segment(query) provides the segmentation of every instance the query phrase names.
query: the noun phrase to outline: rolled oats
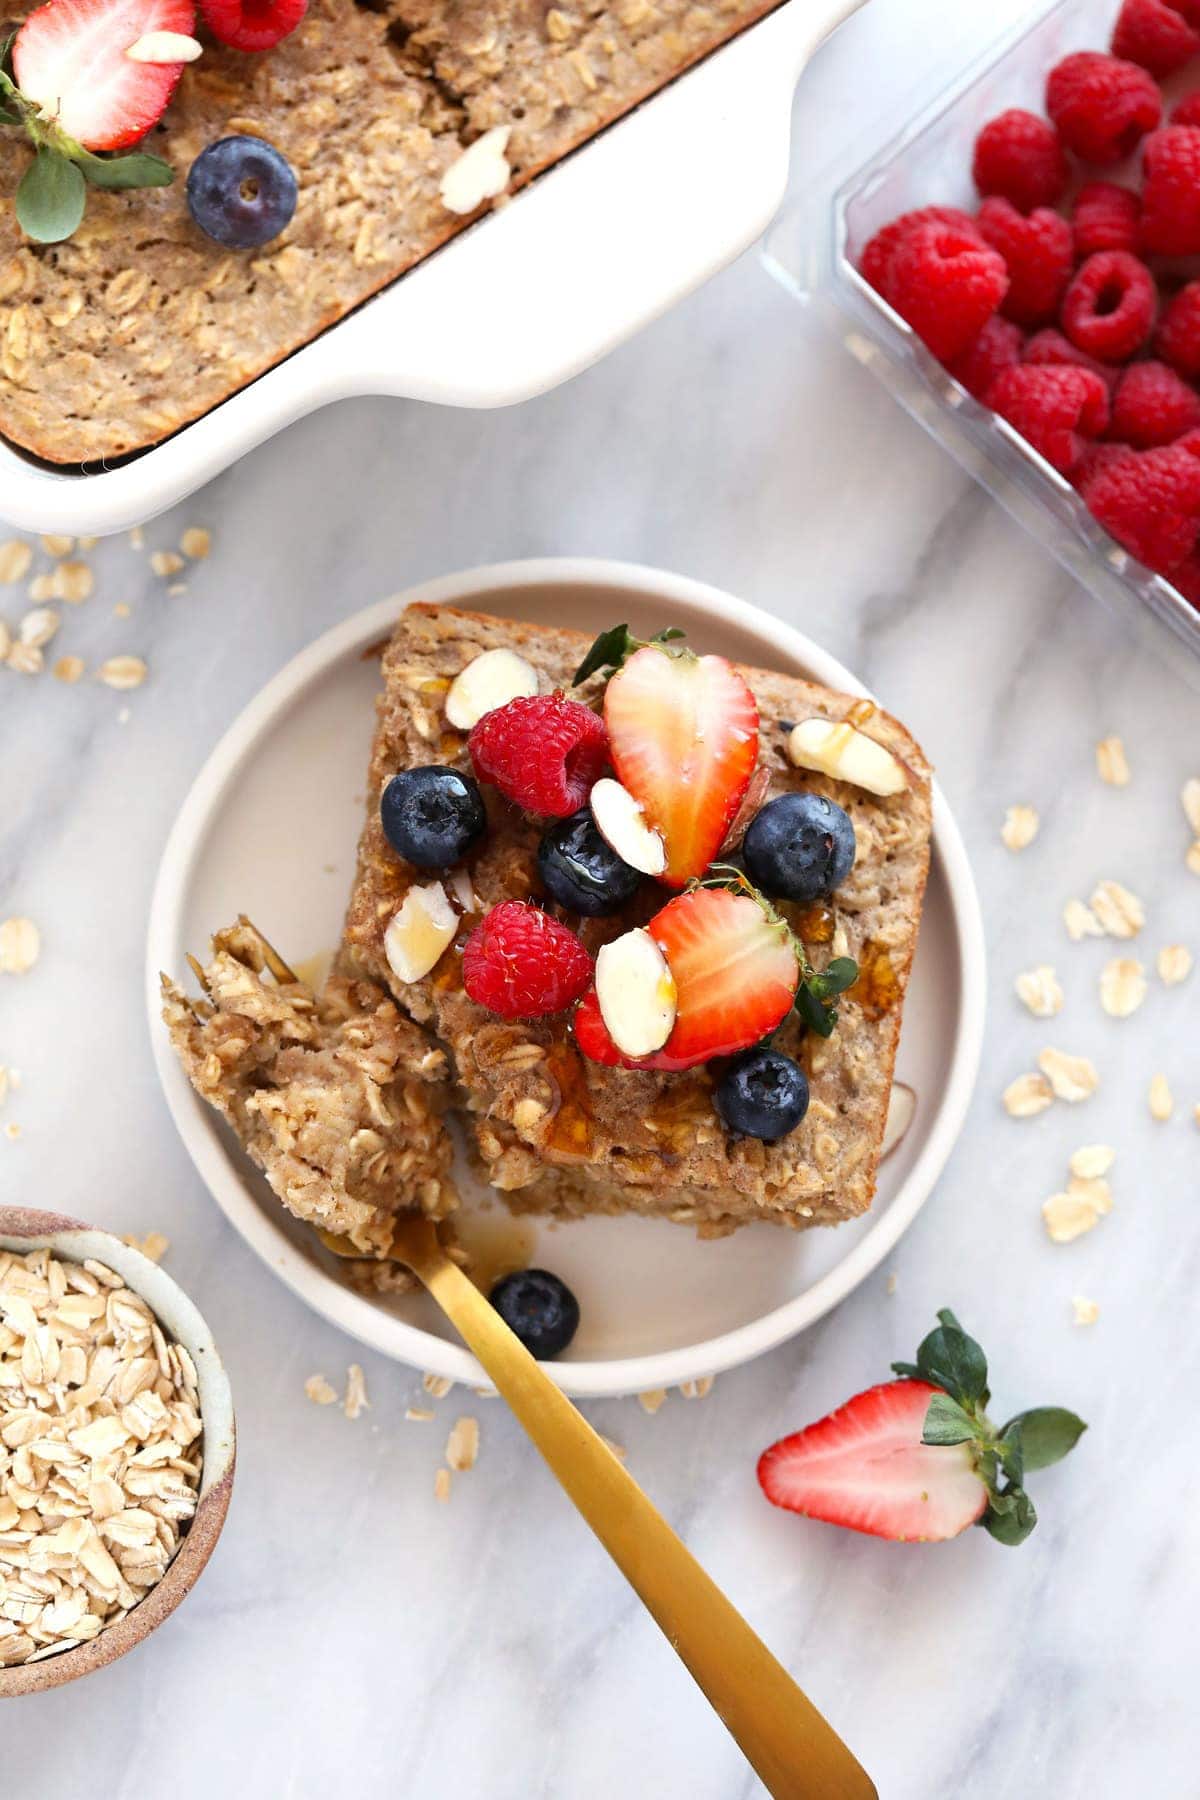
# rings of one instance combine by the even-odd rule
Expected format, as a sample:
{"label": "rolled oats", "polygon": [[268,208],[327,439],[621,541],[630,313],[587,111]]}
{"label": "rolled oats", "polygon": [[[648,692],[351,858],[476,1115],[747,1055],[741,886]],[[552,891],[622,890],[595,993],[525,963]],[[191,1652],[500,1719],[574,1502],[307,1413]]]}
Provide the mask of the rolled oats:
{"label": "rolled oats", "polygon": [[169,1249],[169,1239],[159,1232],[151,1231],[145,1237],[140,1239],[135,1236],[127,1236],[122,1239],[124,1243],[140,1252],[153,1262],[158,1263]]}
{"label": "rolled oats", "polygon": [[69,535],[61,534],[43,534],[39,541],[44,552],[49,556],[56,559],[69,556],[75,547],[75,538]]}
{"label": "rolled oats", "polygon": [[1200,777],[1192,777],[1185,782],[1181,791],[1181,802],[1187,822],[1194,838],[1200,839]]}
{"label": "rolled oats", "polygon": [[1123,958],[1109,961],[1100,974],[1100,994],[1103,1010],[1110,1016],[1116,1018],[1128,1017],[1138,1009],[1146,998],[1148,987],[1142,963],[1133,959]]}
{"label": "rolled oats", "polygon": [[1094,1228],[1100,1218],[1111,1211],[1111,1193],[1105,1181],[1072,1178],[1066,1191],[1055,1194],[1043,1203],[1042,1211],[1045,1228],[1051,1240],[1057,1243],[1070,1242]]}
{"label": "rolled oats", "polygon": [[1106,934],[1117,939],[1127,939],[1136,936],[1146,922],[1143,904],[1132,892],[1115,881],[1107,880],[1099,883],[1091,896],[1089,904],[1094,915]]}
{"label": "rolled oats", "polygon": [[25,974],[34,967],[40,954],[40,933],[33,921],[25,917],[10,917],[0,923],[0,974]]}
{"label": "rolled oats", "polygon": [[[0,1666],[43,1659],[93,1637],[126,1614],[164,1574],[198,1502],[201,1430],[194,1368],[181,1346],[164,1346],[165,1369],[152,1360],[149,1388],[136,1375],[132,1404],[119,1400],[123,1385],[144,1360],[142,1346],[161,1333],[148,1308],[113,1275],[106,1286],[89,1269],[39,1250],[23,1255],[0,1251]],[[66,1306],[72,1294],[80,1301],[100,1301],[81,1313]]]}
{"label": "rolled oats", "polygon": [[1131,775],[1122,739],[1118,736],[1111,736],[1098,742],[1096,746],[1096,758],[1097,770],[1101,780],[1110,785],[1122,787],[1129,784]]}
{"label": "rolled oats", "polygon": [[685,1381],[679,1385],[680,1394],[686,1399],[704,1399],[711,1391],[716,1377],[710,1376],[703,1376],[691,1381]]}
{"label": "rolled oats", "polygon": [[1002,1097],[1005,1109],[1014,1119],[1034,1116],[1043,1111],[1053,1103],[1054,1093],[1050,1083],[1043,1074],[1028,1073],[1019,1077],[1006,1088]]}
{"label": "rolled oats", "polygon": [[441,1399],[449,1393],[454,1384],[451,1379],[427,1372],[422,1375],[422,1388],[435,1399]]}
{"label": "rolled oats", "polygon": [[157,550],[151,553],[149,560],[152,571],[155,575],[166,578],[178,574],[185,566],[183,557],[176,551]]}
{"label": "rolled oats", "polygon": [[0,543],[0,584],[9,585],[23,580],[28,571],[32,561],[32,547],[21,539],[10,539]]}
{"label": "rolled oats", "polygon": [[1034,841],[1038,833],[1040,821],[1037,811],[1031,806],[1018,804],[1007,807],[1001,831],[1002,842],[1011,851],[1017,852],[1025,848]]}
{"label": "rolled oats", "polygon": [[1191,845],[1185,855],[1185,865],[1190,873],[1200,876],[1200,839]]}
{"label": "rolled oats", "polygon": [[1072,1155],[1069,1164],[1071,1175],[1081,1180],[1093,1180],[1107,1176],[1115,1160],[1115,1151],[1107,1145],[1080,1146]]}
{"label": "rolled oats", "polygon": [[347,1382],[343,1405],[343,1410],[347,1419],[354,1420],[360,1417],[363,1411],[369,1409],[370,1404],[366,1390],[365,1378],[361,1366],[355,1363],[348,1366]]}
{"label": "rolled oats", "polygon": [[1018,976],[1015,985],[1017,996],[1034,1016],[1045,1018],[1055,1016],[1062,1008],[1064,997],[1052,966],[1041,965]]}
{"label": "rolled oats", "polygon": [[80,680],[85,672],[85,664],[82,658],[77,655],[65,655],[57,660],[53,667],[53,673],[56,679],[66,684],[75,684]]}
{"label": "rolled oats", "polygon": [[337,1392],[322,1374],[313,1374],[306,1380],[304,1388],[306,1397],[314,1404],[324,1406],[335,1403],[338,1397]]}
{"label": "rolled oats", "polygon": [[449,1435],[444,1456],[449,1469],[455,1472],[465,1472],[473,1468],[477,1459],[479,1444],[479,1428],[477,1419],[470,1416],[462,1416],[456,1422]]}
{"label": "rolled oats", "polygon": [[179,548],[183,555],[191,560],[202,560],[208,557],[211,547],[211,535],[207,528],[200,527],[188,527],[182,534]]}
{"label": "rolled oats", "polygon": [[98,678],[106,685],[120,691],[130,690],[140,686],[145,680],[148,673],[147,666],[141,658],[130,655],[121,655],[106,659],[97,672]]}
{"label": "rolled oats", "polygon": [[30,648],[42,649],[57,633],[61,622],[60,615],[50,607],[31,610],[23,616],[18,629],[19,641]]}
{"label": "rolled oats", "polygon": [[434,1482],[434,1493],[436,1501],[444,1503],[448,1501],[450,1497],[452,1476],[449,1469],[442,1467],[437,1470]]}
{"label": "rolled oats", "polygon": [[1078,899],[1071,899],[1065,904],[1063,916],[1068,935],[1072,941],[1080,941],[1086,937],[1101,937],[1105,935],[1104,930],[1091,908]]}
{"label": "rolled oats", "polygon": [[1088,1098],[1097,1089],[1099,1078],[1095,1066],[1088,1058],[1072,1056],[1052,1048],[1047,1048],[1038,1057],[1038,1065],[1052,1087],[1055,1097],[1071,1103],[1078,1103]]}
{"label": "rolled oats", "polygon": [[1073,1323],[1077,1326],[1091,1326],[1097,1321],[1099,1314],[1099,1307],[1096,1301],[1081,1295],[1075,1295],[1072,1300]]}
{"label": "rolled oats", "polygon": [[1166,1076],[1160,1072],[1153,1075],[1148,1094],[1148,1106],[1153,1120],[1164,1122],[1171,1118],[1174,1108],[1174,1100]]}
{"label": "rolled oats", "polygon": [[639,1402],[646,1413],[654,1416],[667,1399],[667,1391],[663,1388],[644,1391],[638,1395]]}
{"label": "rolled oats", "polygon": [[36,675],[41,673],[44,663],[43,653],[39,647],[27,645],[19,641],[11,645],[5,658],[6,666],[18,673],[29,675]]}
{"label": "rolled oats", "polygon": [[407,1422],[432,1422],[437,1416],[432,1409],[410,1406],[406,1408],[404,1416]]}
{"label": "rolled oats", "polygon": [[72,604],[78,604],[88,599],[94,590],[94,576],[90,567],[85,563],[78,561],[65,561],[58,564],[51,577],[51,593],[45,597],[59,600]]}
{"label": "rolled oats", "polygon": [[1184,945],[1169,945],[1160,950],[1157,960],[1157,970],[1160,980],[1167,986],[1178,985],[1187,979],[1191,972],[1193,964],[1192,953]]}

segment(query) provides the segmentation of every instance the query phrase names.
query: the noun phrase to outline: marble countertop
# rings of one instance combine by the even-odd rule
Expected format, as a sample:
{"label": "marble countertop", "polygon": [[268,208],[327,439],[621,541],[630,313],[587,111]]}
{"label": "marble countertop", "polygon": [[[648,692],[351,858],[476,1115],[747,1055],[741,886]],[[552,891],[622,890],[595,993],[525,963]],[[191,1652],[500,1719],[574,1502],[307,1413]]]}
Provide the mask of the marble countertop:
{"label": "marble countertop", "polygon": [[[1120,1023],[1101,1013],[1096,977],[1115,945],[1066,941],[1061,903],[1111,876],[1143,896],[1150,919],[1135,954],[1200,940],[1200,885],[1185,871],[1180,783],[1200,769],[1200,701],[1160,659],[1138,648],[797,309],[752,253],[592,372],[521,409],[480,415],[379,400],[347,403],[295,426],[147,532],[150,546],[171,546],[191,523],[212,527],[213,551],[173,597],[123,539],[91,552],[98,592],[67,619],[58,647],[95,660],[124,650],[146,656],[151,679],[137,692],[0,680],[0,913],[33,916],[45,946],[33,973],[0,980],[0,1059],[24,1074],[3,1115],[22,1135],[0,1143],[0,1196],[171,1238],[167,1263],[196,1297],[223,1348],[237,1399],[242,1443],[233,1511],[210,1572],[151,1645],[80,1686],[8,1704],[1,1755],[5,1800],[344,1794],[428,1800],[587,1800],[611,1793],[730,1800],[758,1791],[731,1742],[496,1401],[479,1402],[481,1461],[438,1507],[432,1482],[456,1402],[444,1400],[435,1425],[405,1424],[417,1377],[358,1348],[305,1310],[234,1237],[184,1156],[158,1092],[141,1005],[141,964],[147,900],[165,833],[206,751],[267,676],[332,621],[411,581],[479,561],[570,551],[656,562],[717,583],[800,625],[879,690],[928,748],[966,832],[990,942],[990,1016],[981,1078],[964,1135],[933,1198],[881,1272],[801,1339],[648,1417],[633,1400],[586,1407],[687,1541],[854,1746],[888,1800],[1183,1793],[1199,1749],[1191,1655],[1200,1534],[1189,1498],[1200,1463],[1189,1422],[1200,1344],[1198,975]],[[947,1546],[899,1548],[777,1514],[760,1500],[753,1467],[762,1446],[884,1375],[950,1303],[991,1352],[1000,1407],[1065,1402],[1092,1424],[1072,1460],[1036,1481],[1041,1525],[1019,1552],[975,1532]],[[932,32],[950,67],[992,28],[926,0],[873,0],[815,60],[797,106],[796,184],[928,65]],[[1049,1243],[1039,1213],[1081,1142],[1115,1145],[1114,1212],[1072,1246]],[[1049,1042],[1093,1056],[1103,1077],[1095,1099],[1018,1125],[1001,1110],[999,1092]],[[373,1405],[356,1423],[303,1398],[310,1372],[342,1380],[349,1360],[362,1360]],[[1033,1020],[1013,996],[1018,971],[1054,963],[1068,996],[1060,1020]],[[1124,737],[1135,779],[1122,791],[1097,780],[1092,746],[1109,732]],[[1041,837],[1017,858],[998,839],[1006,805],[1038,806]],[[1177,1113],[1156,1124],[1145,1099],[1156,1070],[1170,1077]],[[1072,1296],[1098,1301],[1095,1325],[1072,1324]]]}

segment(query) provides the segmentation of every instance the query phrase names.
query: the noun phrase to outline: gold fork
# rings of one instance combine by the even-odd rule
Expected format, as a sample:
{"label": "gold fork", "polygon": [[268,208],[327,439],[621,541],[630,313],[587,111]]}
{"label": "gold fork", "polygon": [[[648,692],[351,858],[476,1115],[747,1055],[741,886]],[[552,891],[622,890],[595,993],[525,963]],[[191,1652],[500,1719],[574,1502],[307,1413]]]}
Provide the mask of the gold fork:
{"label": "gold fork", "polygon": [[[635,1590],[775,1800],[878,1800],[876,1787],[844,1743],[667,1524],[627,1470],[441,1246],[433,1222],[414,1214],[395,1220],[388,1256],[410,1268],[466,1343],[580,1513]],[[277,981],[295,982],[298,977],[255,927],[267,966]],[[322,1232],[322,1241],[338,1255],[362,1258],[350,1241]]]}

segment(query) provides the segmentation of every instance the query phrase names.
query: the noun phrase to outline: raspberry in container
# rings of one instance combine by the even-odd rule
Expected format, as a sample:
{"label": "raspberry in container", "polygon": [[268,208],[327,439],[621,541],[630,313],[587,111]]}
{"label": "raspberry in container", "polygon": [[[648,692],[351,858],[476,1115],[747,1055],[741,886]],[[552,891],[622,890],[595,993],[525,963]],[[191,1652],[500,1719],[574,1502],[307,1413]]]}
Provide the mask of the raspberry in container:
{"label": "raspberry in container", "polygon": [[[913,417],[1067,569],[1135,631],[1169,653],[1181,642],[1200,654],[1200,100],[1200,0],[1044,0],[946,87],[944,70],[873,125],[870,138],[814,183],[771,232],[765,257],[773,273],[830,325],[855,359],[872,369]],[[1200,687],[1200,656],[1172,662]]]}

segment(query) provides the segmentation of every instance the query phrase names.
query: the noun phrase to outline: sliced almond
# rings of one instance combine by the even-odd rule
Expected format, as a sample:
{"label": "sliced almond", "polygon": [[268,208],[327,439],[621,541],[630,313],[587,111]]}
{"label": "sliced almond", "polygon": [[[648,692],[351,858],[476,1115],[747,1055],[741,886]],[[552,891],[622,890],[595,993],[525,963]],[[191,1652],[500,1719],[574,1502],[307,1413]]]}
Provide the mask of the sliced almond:
{"label": "sliced almond", "polygon": [[486,132],[465,150],[446,170],[442,178],[439,191],[443,205],[454,214],[463,215],[472,213],[487,200],[497,197],[508,188],[511,171],[505,153],[512,128],[508,126],[497,126]]}
{"label": "sliced almond", "polygon": [[468,731],[486,714],[516,698],[535,696],[538,692],[538,673],[528,661],[508,648],[496,648],[482,653],[466,666],[452,682],[446,696],[445,709],[447,719],[456,729]]}
{"label": "sliced almond", "polygon": [[1128,1017],[1140,1007],[1146,997],[1148,987],[1142,963],[1130,958],[1118,958],[1107,963],[1100,975],[1100,994],[1102,1007],[1109,1016],[1116,1018]]}
{"label": "sliced almond", "polygon": [[1015,985],[1017,996],[1034,1016],[1044,1018],[1053,1017],[1062,1009],[1064,997],[1052,966],[1041,965],[1018,976]]}
{"label": "sliced almond", "polygon": [[146,33],[127,48],[124,54],[127,59],[146,64],[181,64],[191,62],[201,57],[203,46],[189,35],[168,30],[157,30]]}
{"label": "sliced almond", "polygon": [[389,966],[400,982],[409,983],[419,980],[431,971],[455,936],[459,918],[440,882],[435,882],[410,888],[385,933],[384,946]]}
{"label": "sliced almond", "polygon": [[893,1082],[890,1093],[879,1159],[881,1163],[899,1147],[911,1126],[916,1111],[917,1099],[915,1091],[905,1083]]}
{"label": "sliced almond", "polygon": [[890,797],[905,791],[912,783],[912,773],[890,750],[852,725],[813,718],[797,723],[789,735],[787,747],[790,760],[795,766],[817,771],[882,797]]}
{"label": "sliced almond", "polygon": [[1056,1097],[1070,1103],[1077,1103],[1089,1098],[1098,1086],[1099,1078],[1093,1062],[1084,1057],[1076,1057],[1049,1047],[1038,1056],[1038,1065],[1050,1084]]}
{"label": "sliced almond", "polygon": [[1002,1099],[1005,1109],[1013,1118],[1033,1117],[1053,1104],[1054,1093],[1050,1083],[1043,1074],[1026,1073],[1015,1080],[1005,1089]]}
{"label": "sliced almond", "polygon": [[617,855],[632,868],[651,876],[661,875],[666,867],[666,846],[661,834],[647,823],[641,804],[616,779],[605,777],[594,783],[590,796],[590,806],[597,829]]}
{"label": "sliced almond", "polygon": [[596,963],[596,994],[604,1024],[617,1047],[625,1056],[640,1057],[652,1054],[666,1043],[676,1019],[676,984],[661,949],[647,930],[636,928],[600,948]]}
{"label": "sliced almond", "polygon": [[1091,910],[1106,934],[1117,939],[1128,939],[1138,935],[1145,922],[1144,905],[1131,891],[1114,881],[1101,881],[1089,899]]}

